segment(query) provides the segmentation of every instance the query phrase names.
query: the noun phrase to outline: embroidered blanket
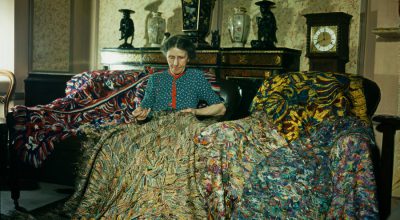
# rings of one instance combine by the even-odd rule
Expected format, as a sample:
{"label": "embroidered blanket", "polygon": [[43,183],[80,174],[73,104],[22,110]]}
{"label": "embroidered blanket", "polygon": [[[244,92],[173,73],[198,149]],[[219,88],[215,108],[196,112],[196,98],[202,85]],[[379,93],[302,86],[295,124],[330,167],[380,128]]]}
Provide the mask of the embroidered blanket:
{"label": "embroidered blanket", "polygon": [[[43,162],[54,150],[54,144],[67,138],[79,134],[79,129],[81,125],[90,124],[96,127],[131,123],[133,120],[132,112],[140,103],[144,96],[148,77],[152,74],[163,70],[149,67],[145,67],[144,71],[117,70],[111,71],[90,71],[81,73],[74,76],[67,83],[65,91],[66,95],[53,101],[49,104],[30,107],[20,105],[16,106],[12,109],[15,123],[15,133],[12,139],[18,155],[22,161],[35,167],[40,167]],[[213,90],[218,94],[220,93],[220,86],[219,86],[212,68],[206,68],[202,70],[206,79],[210,82]],[[200,103],[200,107],[204,107],[206,103]]]}
{"label": "embroidered blanket", "polygon": [[67,83],[66,92],[66,96],[55,100],[48,104],[29,107],[20,105],[13,107],[13,114],[15,123],[15,136],[11,137],[20,159],[27,163],[39,168],[42,163],[51,153],[54,149],[54,143],[65,139],[71,136],[76,136],[79,131],[80,126],[87,123],[97,126],[127,123],[132,122],[133,118],[131,112],[139,105],[144,94],[144,90],[147,84],[147,78],[153,73],[151,69],[147,69],[141,72],[133,71],[96,71],[86,72],[73,76]]}
{"label": "embroidered blanket", "polygon": [[296,219],[300,217],[304,219],[375,219],[378,215],[373,170],[369,152],[370,145],[373,144],[371,130],[356,118],[341,118],[337,120],[323,122],[310,137],[302,137],[296,141],[288,142],[280,135],[275,126],[267,120],[264,112],[255,112],[249,117],[240,120],[215,123],[211,121],[199,121],[190,114],[175,113],[155,115],[153,120],[143,125],[132,124],[95,130],[89,127],[85,128],[87,139],[84,144],[79,176],[75,193],[65,205],[62,213],[72,218],[95,219],[274,219]]}

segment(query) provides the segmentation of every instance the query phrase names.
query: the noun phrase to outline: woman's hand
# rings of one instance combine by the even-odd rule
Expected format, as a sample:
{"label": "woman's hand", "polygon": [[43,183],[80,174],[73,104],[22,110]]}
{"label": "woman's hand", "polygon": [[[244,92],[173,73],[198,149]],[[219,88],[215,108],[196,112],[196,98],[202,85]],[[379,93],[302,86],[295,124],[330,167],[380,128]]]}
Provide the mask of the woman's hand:
{"label": "woman's hand", "polygon": [[137,119],[136,120],[142,121],[146,119],[151,110],[149,107],[149,109],[145,109],[141,107],[136,108],[133,112],[133,116]]}
{"label": "woman's hand", "polygon": [[189,109],[184,109],[179,112],[190,113],[191,113],[195,115],[196,115],[196,110],[198,109],[191,108],[187,108]]}
{"label": "woman's hand", "polygon": [[202,108],[198,109],[194,109],[192,108],[181,110],[181,112],[193,113],[194,115],[205,116],[220,116],[225,114],[226,110],[224,104],[220,103],[218,104],[216,104]]}

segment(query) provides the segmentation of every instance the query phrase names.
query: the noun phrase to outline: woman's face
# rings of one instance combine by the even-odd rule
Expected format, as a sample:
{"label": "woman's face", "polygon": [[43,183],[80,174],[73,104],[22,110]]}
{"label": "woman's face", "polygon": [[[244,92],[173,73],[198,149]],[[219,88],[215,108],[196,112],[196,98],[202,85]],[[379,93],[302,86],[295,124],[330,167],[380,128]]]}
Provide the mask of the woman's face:
{"label": "woman's face", "polygon": [[183,72],[185,70],[186,64],[187,64],[189,60],[187,52],[184,50],[179,49],[175,47],[170,49],[169,49],[167,53],[167,59],[169,67],[171,73],[175,74],[179,74]]}

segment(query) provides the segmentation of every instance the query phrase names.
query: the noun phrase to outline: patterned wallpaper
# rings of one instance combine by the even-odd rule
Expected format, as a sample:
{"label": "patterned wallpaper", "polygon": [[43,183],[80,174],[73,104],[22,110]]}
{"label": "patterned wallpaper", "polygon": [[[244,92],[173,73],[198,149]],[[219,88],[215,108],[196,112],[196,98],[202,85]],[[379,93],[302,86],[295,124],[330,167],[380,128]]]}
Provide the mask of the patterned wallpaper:
{"label": "patterned wallpaper", "polygon": [[[295,0],[291,1],[283,0],[273,0],[276,4],[274,9],[272,10],[275,15],[278,27],[277,34],[278,41],[277,46],[298,49],[303,51],[301,58],[301,70],[308,70],[308,59],[304,57],[306,36],[306,21],[303,15],[309,13],[316,13],[338,11],[344,12],[353,16],[350,26],[350,60],[346,67],[347,72],[356,73],[359,42],[359,28],[361,0],[326,0],[322,1],[308,0]],[[99,25],[99,48],[110,47],[117,47],[123,42],[118,40],[120,35],[118,30],[119,26],[119,22],[122,16],[118,9],[128,8],[137,12],[131,16],[135,24],[135,38],[132,44],[136,47],[148,46],[148,38],[146,32],[146,22],[152,10],[157,10],[163,13],[163,17],[167,20],[167,31],[173,34],[181,33],[182,27],[182,21],[181,0],[149,0],[145,1],[137,0],[100,0]],[[259,0],[222,0],[223,7],[222,20],[222,32],[221,47],[231,47],[227,26],[229,15],[233,14],[233,8],[241,6],[246,8],[251,18],[251,28],[246,47],[250,47],[250,41],[257,38],[257,32],[256,17],[260,14],[259,7],[254,3]],[[214,12],[212,30],[216,29],[218,15]],[[210,42],[210,36],[207,41]]]}
{"label": "patterned wallpaper", "polygon": [[33,34],[32,57],[32,71],[70,72],[70,40],[71,0],[35,0],[33,3]]}
{"label": "patterned wallpaper", "polygon": [[397,130],[395,137],[396,137],[395,142],[395,150],[394,165],[393,184],[393,190],[392,195],[398,197],[400,197],[400,149],[397,147],[400,146],[400,132],[398,131]]}
{"label": "patterned wallpaper", "polygon": [[148,19],[151,15],[151,11],[158,11],[162,13],[162,17],[166,19],[167,27],[166,31],[174,34],[182,32],[182,11],[180,7],[180,0],[149,0],[145,1],[137,0],[101,0],[99,8],[99,35],[98,48],[115,48],[122,44],[124,40],[119,40],[120,36],[119,28],[119,24],[123,14],[117,10],[122,9],[130,9],[136,12],[130,16],[134,22],[135,30],[133,44],[134,47],[144,47],[149,45],[146,24]]}

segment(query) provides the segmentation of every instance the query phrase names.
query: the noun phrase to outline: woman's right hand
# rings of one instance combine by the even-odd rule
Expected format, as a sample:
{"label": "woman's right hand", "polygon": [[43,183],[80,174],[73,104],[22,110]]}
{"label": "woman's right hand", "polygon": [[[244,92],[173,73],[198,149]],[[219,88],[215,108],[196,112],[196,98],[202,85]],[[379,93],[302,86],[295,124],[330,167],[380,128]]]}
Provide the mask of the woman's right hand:
{"label": "woman's right hand", "polygon": [[136,108],[133,112],[133,116],[137,119],[136,120],[142,121],[146,119],[148,115],[151,110],[149,107],[149,109],[145,109],[141,107]]}

